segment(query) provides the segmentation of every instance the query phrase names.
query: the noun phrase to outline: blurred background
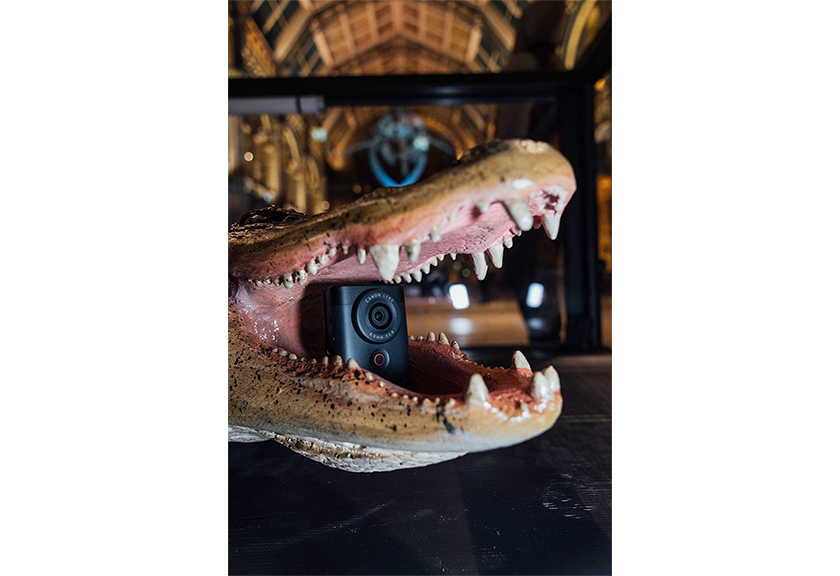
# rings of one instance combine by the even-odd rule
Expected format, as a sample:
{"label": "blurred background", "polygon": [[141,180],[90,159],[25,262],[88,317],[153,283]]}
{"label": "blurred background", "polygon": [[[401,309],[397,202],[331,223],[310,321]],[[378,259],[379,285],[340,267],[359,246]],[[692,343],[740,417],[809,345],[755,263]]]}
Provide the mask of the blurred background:
{"label": "blurred background", "polygon": [[[419,282],[405,284],[410,335],[444,332],[463,347],[507,350],[512,347],[583,350],[611,349],[611,40],[611,2],[589,0],[572,2],[511,0],[337,2],[329,0],[228,2],[228,73],[231,90],[251,78],[322,78],[328,87],[330,77],[433,75],[483,75],[510,72],[531,72],[584,84],[584,103],[559,95],[556,101],[403,105],[324,105],[323,100],[305,98],[285,113],[254,113],[232,110],[228,117],[229,225],[251,210],[274,204],[311,214],[332,211],[377,188],[410,184],[443,170],[470,148],[496,138],[531,138],[548,142],[570,158],[578,179],[578,191],[562,216],[560,236],[553,242],[540,229],[524,233],[505,254],[502,269],[491,266],[484,281],[477,281],[470,258],[447,259]],[[576,76],[579,67],[606,53],[608,65],[594,77]],[[584,143],[566,134],[583,126]]]}

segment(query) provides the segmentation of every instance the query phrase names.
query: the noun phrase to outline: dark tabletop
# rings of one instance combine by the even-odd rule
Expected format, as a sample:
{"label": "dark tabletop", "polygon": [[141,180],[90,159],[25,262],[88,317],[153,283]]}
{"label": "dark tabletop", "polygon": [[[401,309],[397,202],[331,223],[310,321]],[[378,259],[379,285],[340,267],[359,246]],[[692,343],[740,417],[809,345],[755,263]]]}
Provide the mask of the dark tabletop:
{"label": "dark tabletop", "polygon": [[[611,354],[605,353],[547,358],[523,349],[536,371],[552,363],[560,373],[564,407],[557,424],[545,434],[517,446],[474,454],[431,466],[384,473],[351,473],[332,469],[298,455],[275,442],[229,443],[229,573],[239,574],[611,574]],[[470,357],[487,365],[510,365],[510,350],[469,350]]]}

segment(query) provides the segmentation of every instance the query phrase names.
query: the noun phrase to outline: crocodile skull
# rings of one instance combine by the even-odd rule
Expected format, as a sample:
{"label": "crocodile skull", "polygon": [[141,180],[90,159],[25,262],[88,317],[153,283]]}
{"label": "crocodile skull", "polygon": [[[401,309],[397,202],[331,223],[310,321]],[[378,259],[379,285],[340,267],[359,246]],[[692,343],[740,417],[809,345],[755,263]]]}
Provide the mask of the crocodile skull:
{"label": "crocodile skull", "polygon": [[322,297],[328,286],[383,281],[387,283],[418,281],[447,255],[470,254],[479,281],[485,277],[489,261],[501,268],[504,248],[511,246],[513,237],[540,225],[553,240],[557,235],[562,211],[576,188],[569,161],[548,145],[526,140],[496,141],[471,150],[447,170],[409,187],[379,189],[336,211],[315,216],[269,208],[249,213],[229,231],[229,440],[244,442],[272,439],[326,465],[350,471],[381,471],[432,464],[472,452],[512,445],[541,434],[554,424],[562,408],[559,375],[553,367],[534,373],[521,351],[514,353],[510,369],[484,367],[474,362],[442,333],[409,339],[410,377],[401,387],[359,366],[354,359],[325,356]]}

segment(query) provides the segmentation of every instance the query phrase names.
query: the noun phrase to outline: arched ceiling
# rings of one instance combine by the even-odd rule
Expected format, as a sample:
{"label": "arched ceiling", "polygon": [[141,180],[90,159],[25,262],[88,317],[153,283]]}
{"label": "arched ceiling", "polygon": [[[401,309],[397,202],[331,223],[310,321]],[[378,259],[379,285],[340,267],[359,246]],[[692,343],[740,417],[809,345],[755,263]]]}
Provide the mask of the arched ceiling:
{"label": "arched ceiling", "polygon": [[[252,2],[231,2],[229,11],[231,28],[238,30],[240,38],[230,43],[242,52],[230,58],[231,76],[302,76],[469,73],[498,72],[503,70],[515,48],[517,24],[532,0],[389,1],[283,0],[257,0]],[[584,0],[564,2],[539,2],[557,14],[547,26],[541,16],[534,17],[528,28],[537,30],[537,41],[555,46],[555,55],[570,69],[611,12],[611,2]],[[420,115],[430,132],[451,144],[458,154],[493,135],[493,106],[470,105],[458,107],[412,107],[411,112]],[[337,108],[327,111],[321,121],[329,133],[330,164],[339,170],[344,163],[343,152],[352,145],[370,137],[372,126],[388,109],[379,107],[362,109]]]}

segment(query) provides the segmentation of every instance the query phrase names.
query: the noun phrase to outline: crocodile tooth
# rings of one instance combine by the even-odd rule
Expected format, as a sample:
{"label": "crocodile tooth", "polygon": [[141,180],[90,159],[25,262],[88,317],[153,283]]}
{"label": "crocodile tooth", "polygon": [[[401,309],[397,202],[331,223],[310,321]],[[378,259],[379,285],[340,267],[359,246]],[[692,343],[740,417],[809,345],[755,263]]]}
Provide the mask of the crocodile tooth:
{"label": "crocodile tooth", "polygon": [[471,254],[474,266],[476,276],[479,280],[483,280],[486,276],[488,268],[487,262],[485,256],[483,252]]}
{"label": "crocodile tooth", "polygon": [[509,249],[510,248],[513,246],[513,242],[512,237],[511,237],[504,239],[504,243],[505,247]]}
{"label": "crocodile tooth", "polygon": [[435,332],[429,332],[426,338],[429,341],[436,341],[436,337],[434,333]]}
{"label": "crocodile tooth", "polygon": [[370,247],[370,254],[383,279],[387,281],[392,280],[399,262],[399,246],[389,245],[383,245],[381,244]]}
{"label": "crocodile tooth", "polygon": [[457,342],[458,341],[453,340],[450,345],[452,347],[456,349],[460,350],[460,348]]}
{"label": "crocodile tooth", "polygon": [[439,405],[441,401],[441,399],[440,397],[436,397],[434,400],[434,404],[437,405]]}
{"label": "crocodile tooth", "polygon": [[328,356],[324,356],[321,361],[322,364],[324,365],[328,365],[329,363],[329,358]]}
{"label": "crocodile tooth", "polygon": [[503,263],[503,259],[504,247],[501,245],[496,245],[488,248],[487,252],[490,256],[492,262],[494,266],[498,269],[502,268]]}
{"label": "crocodile tooth", "polygon": [[423,341],[426,339],[422,336],[418,336],[417,339],[419,341]]}
{"label": "crocodile tooth", "polygon": [[302,269],[297,271],[299,282],[300,285],[304,285],[306,283],[307,279],[307,272]]}
{"label": "crocodile tooth", "polygon": [[457,210],[453,210],[449,215],[448,218],[449,222],[454,222],[455,218],[456,220]]}
{"label": "crocodile tooth", "polygon": [[288,358],[294,360],[298,359],[298,356],[296,354],[292,353],[288,355]]}
{"label": "crocodile tooth", "polygon": [[290,288],[293,286],[294,282],[293,278],[291,274],[284,274],[283,277],[283,281],[282,279],[283,284],[286,288]]}
{"label": "crocodile tooth", "polygon": [[528,392],[532,397],[542,399],[549,400],[554,399],[554,393],[548,380],[542,372],[535,372],[533,378],[529,387]]}
{"label": "crocodile tooth", "polygon": [[281,348],[279,354],[284,357],[287,356],[288,356],[289,353],[285,350]]}
{"label": "crocodile tooth", "polygon": [[379,387],[385,387],[385,382],[381,380],[379,380],[378,383]]}
{"label": "crocodile tooth", "polygon": [[411,283],[412,279],[412,277],[408,274],[407,273],[401,275],[400,278],[407,283]]}
{"label": "crocodile tooth", "polygon": [[464,393],[464,400],[467,405],[478,405],[483,407],[489,395],[489,392],[485,383],[481,375],[476,373],[471,376],[466,390]]}
{"label": "crocodile tooth", "polygon": [[335,366],[339,366],[343,365],[343,360],[341,356],[337,355],[332,358],[332,362]]}
{"label": "crocodile tooth", "polygon": [[440,332],[438,336],[438,342],[443,343],[441,344],[449,345],[449,341],[447,337],[444,332]]}
{"label": "crocodile tooth", "polygon": [[347,368],[352,369],[354,369],[359,368],[359,364],[353,358],[349,358],[346,363]]}
{"label": "crocodile tooth", "polygon": [[416,269],[411,275],[414,279],[414,280],[418,282],[421,281],[423,273],[421,269]]}
{"label": "crocodile tooth", "polygon": [[412,262],[416,262],[419,255],[420,249],[420,241],[415,238],[405,243],[404,247],[410,261]]}
{"label": "crocodile tooth", "polygon": [[395,398],[399,396],[396,392],[392,392],[390,395],[391,397]]}
{"label": "crocodile tooth", "polygon": [[449,254],[452,260],[455,261],[457,258],[457,253],[451,253]]}
{"label": "crocodile tooth", "polygon": [[489,209],[490,205],[490,203],[485,201],[484,202],[480,202],[476,204],[476,206],[481,214],[482,214],[486,213]]}
{"label": "crocodile tooth", "polygon": [[393,281],[394,283],[399,284],[402,282],[402,278],[400,277],[395,277]]}
{"label": "crocodile tooth", "polygon": [[521,228],[515,227],[513,231],[516,236],[521,236],[523,231],[520,229]]}
{"label": "crocodile tooth", "polygon": [[408,340],[415,340],[415,337],[412,335],[411,334],[408,338]]}
{"label": "crocodile tooth", "polygon": [[568,197],[568,191],[563,188],[559,186],[550,186],[547,191],[548,194],[555,196],[559,199],[554,203],[558,210],[564,205]]}
{"label": "crocodile tooth", "polygon": [[561,216],[558,212],[553,214],[543,214],[542,219],[545,226],[544,229],[546,234],[551,240],[555,240],[557,238]]}
{"label": "crocodile tooth", "polygon": [[341,248],[343,254],[346,255],[348,254],[349,250],[349,246],[347,245],[342,245]]}
{"label": "crocodile tooth", "polygon": [[527,202],[523,197],[517,196],[503,202],[510,216],[522,231],[527,231],[531,229],[533,225],[533,217],[528,206]]}
{"label": "crocodile tooth", "polygon": [[335,256],[335,255],[337,251],[336,247],[330,247],[328,251],[328,255],[331,257]]}
{"label": "crocodile tooth", "polygon": [[543,370],[543,372],[548,380],[553,392],[556,392],[560,391],[561,387],[559,375],[555,368],[553,366],[549,366],[549,367]]}
{"label": "crocodile tooth", "polygon": [[445,404],[445,408],[450,408],[454,407],[456,403],[454,399],[455,398],[449,398]]}
{"label": "crocodile tooth", "polygon": [[[431,269],[431,262],[427,262],[420,270],[421,270],[423,274],[429,274]],[[421,278],[417,278],[418,282]]]}
{"label": "crocodile tooth", "polygon": [[306,271],[310,274],[314,275],[317,273],[318,267],[315,260],[313,258],[313,260],[306,264]]}
{"label": "crocodile tooth", "polygon": [[327,256],[325,255],[319,255],[318,254],[317,259],[318,264],[323,265],[325,264],[327,260]]}
{"label": "crocodile tooth", "polygon": [[262,286],[262,282],[261,280],[257,280],[256,279],[255,284],[257,287],[261,287]]}
{"label": "crocodile tooth", "polygon": [[441,235],[438,226],[433,226],[430,232],[430,237],[433,242],[437,242],[441,240]]}
{"label": "crocodile tooth", "polygon": [[366,259],[366,251],[364,248],[358,247],[356,253],[357,259],[359,264],[364,264],[364,263]]}
{"label": "crocodile tooth", "polygon": [[512,362],[514,368],[519,369],[524,369],[531,370],[531,366],[522,352],[518,350],[516,350],[513,355]]}
{"label": "crocodile tooth", "polygon": [[364,374],[367,379],[372,381],[374,378],[373,374],[371,372],[367,371],[365,371]]}

